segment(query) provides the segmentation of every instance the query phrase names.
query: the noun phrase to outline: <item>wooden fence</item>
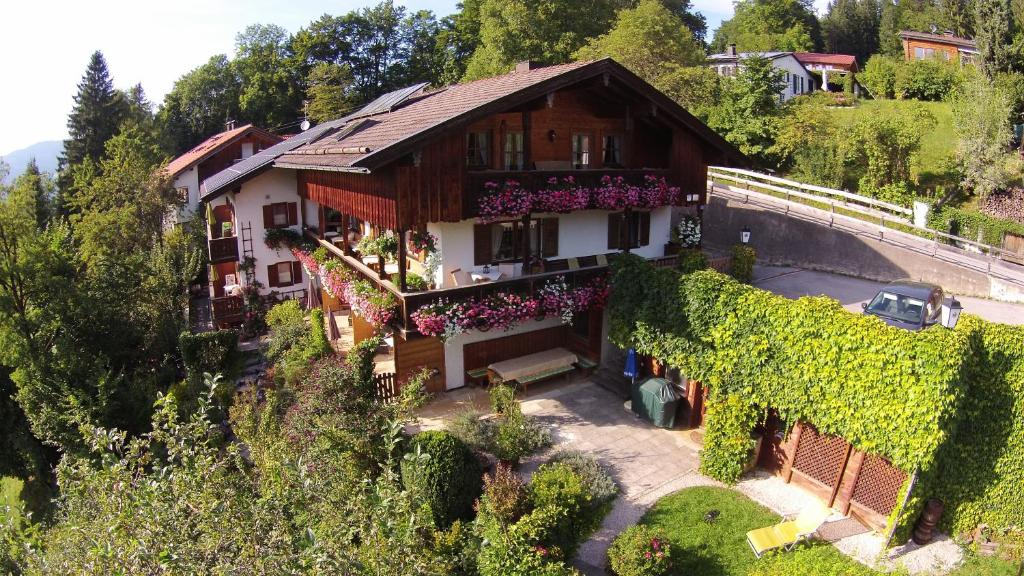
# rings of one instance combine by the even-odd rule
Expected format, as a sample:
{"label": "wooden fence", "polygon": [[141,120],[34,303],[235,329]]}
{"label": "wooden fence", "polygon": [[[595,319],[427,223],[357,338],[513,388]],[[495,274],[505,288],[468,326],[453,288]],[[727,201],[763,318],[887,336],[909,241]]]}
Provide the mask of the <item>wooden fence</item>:
{"label": "wooden fence", "polygon": [[388,402],[394,401],[398,396],[400,392],[400,387],[396,374],[392,372],[374,374],[374,384],[377,396],[381,400]]}

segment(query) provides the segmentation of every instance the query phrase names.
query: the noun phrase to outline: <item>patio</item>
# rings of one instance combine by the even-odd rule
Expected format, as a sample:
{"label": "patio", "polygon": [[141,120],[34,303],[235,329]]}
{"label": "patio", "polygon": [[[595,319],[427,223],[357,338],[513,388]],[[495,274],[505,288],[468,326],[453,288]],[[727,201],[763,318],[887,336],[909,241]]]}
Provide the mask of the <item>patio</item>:
{"label": "patio", "polygon": [[[691,486],[723,486],[698,472],[700,446],[693,441],[689,431],[660,429],[638,419],[625,409],[619,397],[587,380],[578,380],[569,384],[550,382],[531,387],[529,395],[520,398],[524,412],[550,428],[554,445],[549,451],[529,458],[519,470],[528,476],[555,451],[563,449],[579,450],[595,456],[604,464],[620,486],[620,496],[601,527],[581,548],[575,564],[585,575],[605,575],[606,550],[614,536],[639,519],[661,497]],[[961,549],[945,538],[923,547],[912,545],[896,548],[883,556],[884,538],[834,513],[825,535],[838,549],[864,563],[883,570],[901,566],[912,574],[938,569],[944,570],[960,562]],[[783,482],[781,478],[761,471],[746,476],[734,489],[779,514],[796,512],[808,506],[814,497],[797,486]],[[443,394],[420,411],[416,430],[442,428],[445,420],[467,409],[489,412],[489,400],[485,391],[478,388],[465,388]]]}

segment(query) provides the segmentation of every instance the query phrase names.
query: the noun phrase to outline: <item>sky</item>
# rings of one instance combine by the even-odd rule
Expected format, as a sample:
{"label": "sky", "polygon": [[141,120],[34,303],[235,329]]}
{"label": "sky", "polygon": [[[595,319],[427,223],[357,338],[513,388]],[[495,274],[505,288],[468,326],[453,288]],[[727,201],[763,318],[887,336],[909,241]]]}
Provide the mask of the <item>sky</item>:
{"label": "sky", "polygon": [[[235,35],[251,23],[276,23],[292,33],[324,13],[342,14],[362,6],[375,4],[377,0],[286,0],[185,0],[161,1],[91,0],[27,0],[5,2],[0,23],[0,54],[6,55],[2,73],[4,90],[0,90],[0,156],[44,140],[61,140],[67,137],[66,122],[77,88],[93,51],[102,50],[117,88],[128,88],[140,82],[152,102],[159,103],[178,77],[207,61],[211,55],[233,52]],[[694,7],[707,17],[710,32],[732,13],[732,0],[694,0]],[[456,0],[396,0],[410,10],[431,9],[440,17],[455,11]],[[815,0],[821,11],[828,0]]]}

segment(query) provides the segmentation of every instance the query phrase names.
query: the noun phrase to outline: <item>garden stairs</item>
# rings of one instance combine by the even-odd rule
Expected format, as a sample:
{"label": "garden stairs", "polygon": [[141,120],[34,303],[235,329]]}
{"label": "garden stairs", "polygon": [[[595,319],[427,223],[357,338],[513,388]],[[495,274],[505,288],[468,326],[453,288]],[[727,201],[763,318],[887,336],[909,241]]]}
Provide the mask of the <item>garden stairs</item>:
{"label": "garden stairs", "polygon": [[626,352],[615,347],[609,346],[605,348],[603,361],[598,369],[591,378],[593,382],[625,399],[629,397],[631,390],[631,380],[623,375],[626,357]]}

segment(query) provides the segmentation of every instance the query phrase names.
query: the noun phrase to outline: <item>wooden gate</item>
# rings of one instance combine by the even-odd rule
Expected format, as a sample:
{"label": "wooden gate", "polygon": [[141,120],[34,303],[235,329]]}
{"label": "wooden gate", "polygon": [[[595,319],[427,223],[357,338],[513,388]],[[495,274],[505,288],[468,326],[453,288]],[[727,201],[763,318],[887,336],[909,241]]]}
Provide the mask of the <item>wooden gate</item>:
{"label": "wooden gate", "polygon": [[888,516],[898,504],[907,475],[880,456],[868,454],[855,449],[842,438],[823,434],[807,423],[798,423],[791,434],[786,451],[788,456],[782,474],[787,482],[793,481],[809,490],[830,506],[845,514],[853,515],[872,528],[878,530],[885,530]]}

